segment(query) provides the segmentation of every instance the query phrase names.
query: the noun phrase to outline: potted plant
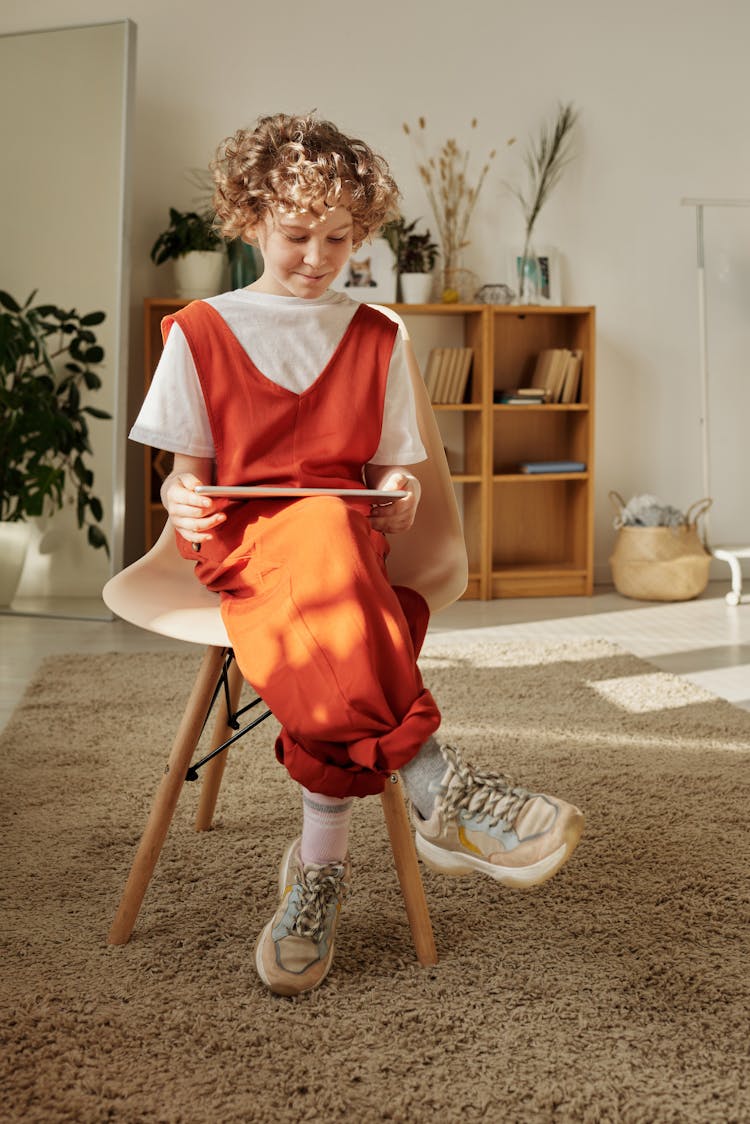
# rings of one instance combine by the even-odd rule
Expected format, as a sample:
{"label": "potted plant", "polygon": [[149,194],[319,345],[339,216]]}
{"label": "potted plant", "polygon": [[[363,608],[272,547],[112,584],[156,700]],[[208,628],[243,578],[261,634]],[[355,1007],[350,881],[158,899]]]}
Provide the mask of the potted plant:
{"label": "potted plant", "polygon": [[214,225],[214,216],[212,210],[181,212],[174,208],[169,208],[169,226],[159,234],[151,249],[150,256],[155,265],[160,265],[170,260],[174,262],[175,287],[177,296],[186,299],[214,295],[222,289],[222,276],[226,260],[225,243]]}
{"label": "potted plant", "polygon": [[[262,260],[259,249],[240,238],[225,240],[226,251],[229,265],[230,285],[232,289],[244,288],[256,280],[262,270]],[[187,178],[198,193],[193,199],[194,205],[198,207],[199,211],[208,215],[212,218],[215,214],[212,204],[214,188],[213,178],[208,168],[194,167],[188,170]]]}
{"label": "potted plant", "polygon": [[[29,536],[28,520],[52,514],[69,502],[75,505],[78,527],[86,527],[89,545],[109,551],[107,540],[100,526],[104,515],[101,500],[92,492],[93,476],[86,459],[91,452],[88,417],[108,419],[112,415],[83,402],[82,391],[94,391],[102,385],[97,370],[105,356],[92,328],[105,320],[105,312],[95,311],[84,315],[49,304],[32,305],[36,291],[22,305],[7,292],[0,291],[0,530],[9,544],[2,551],[2,569],[12,588],[0,589],[0,604],[9,604],[20,576]],[[15,567],[8,562],[12,553]]]}
{"label": "potted plant", "polygon": [[431,241],[431,234],[428,228],[424,233],[417,233],[416,229],[419,219],[407,224],[402,215],[385,226],[382,234],[388,242],[395,255],[398,280],[397,298],[410,303],[427,303],[430,298],[433,281],[433,272],[439,251],[437,244]]}

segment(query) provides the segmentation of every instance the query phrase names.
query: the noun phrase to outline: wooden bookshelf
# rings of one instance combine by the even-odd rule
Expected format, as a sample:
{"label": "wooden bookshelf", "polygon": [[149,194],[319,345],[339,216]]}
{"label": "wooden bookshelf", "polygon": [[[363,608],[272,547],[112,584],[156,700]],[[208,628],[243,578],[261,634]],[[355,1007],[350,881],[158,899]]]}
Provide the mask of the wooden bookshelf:
{"label": "wooden bookshelf", "polygon": [[[593,591],[593,487],[595,347],[595,309],[551,306],[521,308],[502,306],[488,310],[491,360],[488,366],[488,469],[491,482],[489,542],[489,597],[590,595]],[[570,404],[496,405],[493,392],[530,384],[539,351],[548,348],[581,349],[583,360],[578,400]],[[586,465],[585,471],[527,475],[519,470],[520,461],[575,460]]]}

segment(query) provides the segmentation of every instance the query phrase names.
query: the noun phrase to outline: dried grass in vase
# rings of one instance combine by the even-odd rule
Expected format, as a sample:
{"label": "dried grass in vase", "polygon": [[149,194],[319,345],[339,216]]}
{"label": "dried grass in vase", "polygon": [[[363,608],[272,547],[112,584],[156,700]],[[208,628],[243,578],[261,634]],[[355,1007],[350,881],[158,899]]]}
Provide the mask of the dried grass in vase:
{"label": "dried grass in vase", "polygon": [[[443,300],[459,300],[461,284],[459,280],[461,251],[470,244],[467,235],[469,225],[479,194],[496,152],[492,150],[474,182],[470,178],[469,167],[471,156],[469,148],[462,149],[453,137],[443,143],[436,156],[424,156],[417,165],[435,220],[442,247],[443,263]],[[414,130],[407,123],[403,124],[404,132],[423,153],[425,145],[426,119],[421,116],[418,120],[418,129]],[[471,130],[477,129],[477,118],[471,120]]]}
{"label": "dried grass in vase", "polygon": [[531,297],[526,288],[529,280],[528,265],[532,257],[532,238],[535,225],[540,212],[560,178],[565,167],[571,158],[570,146],[571,134],[579,115],[572,103],[559,105],[557,115],[551,128],[545,122],[540,128],[537,138],[529,143],[524,155],[524,160],[527,176],[526,188],[519,188],[511,185],[511,190],[521,204],[525,226],[524,248],[518,266],[518,299],[520,303],[527,303]]}

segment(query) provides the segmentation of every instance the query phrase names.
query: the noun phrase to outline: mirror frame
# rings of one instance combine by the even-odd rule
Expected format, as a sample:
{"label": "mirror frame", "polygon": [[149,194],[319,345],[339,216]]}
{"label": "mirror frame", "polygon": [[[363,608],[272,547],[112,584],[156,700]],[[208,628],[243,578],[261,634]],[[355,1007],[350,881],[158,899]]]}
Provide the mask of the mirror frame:
{"label": "mirror frame", "polygon": [[[101,405],[112,413],[110,437],[105,446],[99,434],[97,444],[99,463],[104,463],[107,448],[111,448],[111,489],[101,497],[111,516],[105,527],[110,547],[109,576],[119,571],[123,565],[125,533],[126,474],[126,430],[129,371],[130,272],[130,245],[132,198],[132,140],[135,90],[136,26],[132,20],[125,18],[0,33],[0,40],[19,40],[53,34],[72,33],[110,27],[123,29],[121,63],[122,85],[119,106],[119,120],[111,122],[111,128],[119,130],[112,147],[116,147],[119,138],[118,181],[106,187],[117,192],[116,213],[117,230],[112,232],[112,240],[116,247],[111,301],[91,305],[106,312],[110,328],[110,338],[106,358],[112,390],[107,402]],[[41,592],[37,596],[32,592],[0,612],[4,614],[111,620],[112,614],[94,592],[79,596]],[[65,297],[58,299],[52,293],[41,291],[39,300],[65,303]],[[3,278],[2,286],[13,291],[14,283],[12,276]],[[27,294],[18,292],[17,297],[24,299]]]}

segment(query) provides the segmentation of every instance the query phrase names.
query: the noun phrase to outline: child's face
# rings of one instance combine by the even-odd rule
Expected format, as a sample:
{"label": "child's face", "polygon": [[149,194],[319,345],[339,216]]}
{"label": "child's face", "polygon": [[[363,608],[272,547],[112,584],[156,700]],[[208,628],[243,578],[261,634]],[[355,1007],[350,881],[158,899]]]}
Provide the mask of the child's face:
{"label": "child's face", "polygon": [[322,296],[347,262],[352,252],[353,238],[352,216],[346,207],[340,206],[325,214],[322,220],[311,214],[284,214],[274,210],[266,214],[264,219],[251,233],[257,241],[263,257],[264,271],[260,279],[251,286],[254,290],[271,294],[311,299]]}

